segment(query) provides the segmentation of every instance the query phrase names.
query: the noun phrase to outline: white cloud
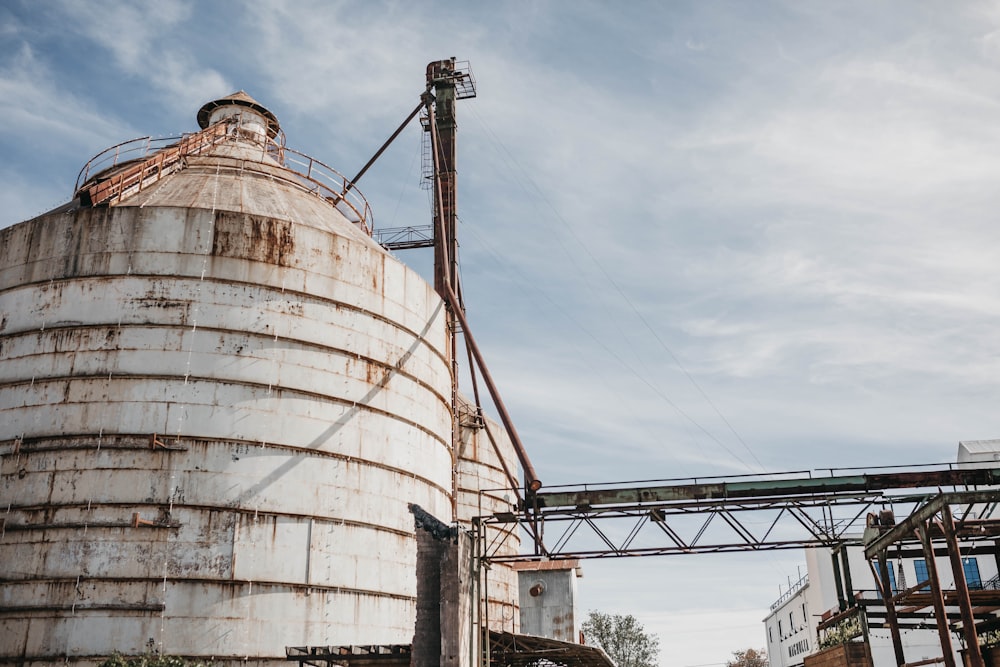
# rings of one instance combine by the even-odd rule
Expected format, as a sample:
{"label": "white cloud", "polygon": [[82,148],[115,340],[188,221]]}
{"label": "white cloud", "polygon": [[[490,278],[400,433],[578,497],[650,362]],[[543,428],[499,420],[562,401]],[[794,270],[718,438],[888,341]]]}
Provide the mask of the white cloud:
{"label": "white cloud", "polygon": [[0,228],[31,218],[58,207],[70,199],[72,195],[72,184],[67,185],[55,179],[37,180],[26,180],[18,169],[0,168],[0,199],[3,203],[3,216],[0,220]]}
{"label": "white cloud", "polygon": [[0,128],[0,135],[11,145],[29,136],[38,142],[36,149],[61,144],[69,144],[77,148],[118,142],[110,138],[120,136],[122,126],[119,120],[109,116],[104,110],[97,109],[95,104],[60,87],[48,65],[37,56],[29,44],[22,44],[18,50],[4,59],[0,67],[0,112],[6,120]]}
{"label": "white cloud", "polygon": [[[423,65],[430,59],[420,55],[431,47],[432,22],[421,8],[403,3],[384,3],[368,6],[347,3],[305,2],[276,2],[249,5],[243,23],[249,41],[255,44],[252,55],[255,64],[281,102],[296,113],[320,116],[334,129],[363,126],[367,119],[379,118],[394,109],[416,104],[423,89]],[[447,17],[443,15],[434,31],[446,29]]]}
{"label": "white cloud", "polygon": [[215,67],[205,64],[198,51],[204,42],[179,39],[185,30],[206,41],[214,38],[197,30],[200,9],[188,2],[173,0],[168,2],[124,4],[110,0],[96,0],[85,4],[69,2],[60,6],[73,27],[111,53],[117,68],[130,76],[140,78],[150,87],[160,92],[164,99],[181,108],[198,108],[204,102],[233,91],[232,86]]}

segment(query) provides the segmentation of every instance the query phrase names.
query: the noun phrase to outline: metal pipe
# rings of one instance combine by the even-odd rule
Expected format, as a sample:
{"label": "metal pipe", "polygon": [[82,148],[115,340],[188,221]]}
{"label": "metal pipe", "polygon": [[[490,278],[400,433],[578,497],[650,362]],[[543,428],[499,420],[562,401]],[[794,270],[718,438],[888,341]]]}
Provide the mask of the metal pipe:
{"label": "metal pipe", "polygon": [[497,456],[506,478],[512,486],[512,490],[517,498],[519,505],[523,503],[523,498],[520,493],[519,484],[515,476],[508,466],[496,440],[488,426],[484,425],[483,430],[487,433],[487,438],[490,442],[494,452]]}
{"label": "metal pipe", "polygon": [[481,400],[479,392],[478,383],[475,371],[473,358],[470,351],[466,347],[470,371],[470,377],[473,393],[474,402],[478,410],[481,410]]}
{"label": "metal pipe", "polygon": [[542,487],[542,483],[538,478],[525,449],[486,365],[481,352],[470,331],[467,320],[457,301],[457,297],[451,287],[446,282],[446,294],[448,302],[461,324],[466,343],[473,355],[479,368],[485,383],[503,424],[514,445],[516,453],[524,471],[526,488],[533,493]]}
{"label": "metal pipe", "polygon": [[378,150],[374,155],[361,169],[355,177],[345,184],[345,188],[342,194],[344,197],[355,185],[355,184],[367,171],[419,112],[425,105],[426,103],[422,96],[421,100],[418,104],[403,122]]}
{"label": "metal pipe", "polygon": [[[443,274],[441,281],[443,297],[455,317],[459,320],[467,346],[478,365],[484,381],[504,426],[513,444],[525,475],[525,488],[533,493],[541,488],[542,484],[537,475],[490,373],[480,350],[473,337],[460,302],[451,285],[450,267],[445,233],[443,215],[437,215],[437,241],[442,247],[442,265]],[[432,134],[432,152],[436,174],[440,168],[436,148],[437,138],[434,113],[430,97],[425,100],[429,115],[429,124]],[[437,177],[435,192],[440,212],[443,206],[443,195],[440,185],[440,181]]]}

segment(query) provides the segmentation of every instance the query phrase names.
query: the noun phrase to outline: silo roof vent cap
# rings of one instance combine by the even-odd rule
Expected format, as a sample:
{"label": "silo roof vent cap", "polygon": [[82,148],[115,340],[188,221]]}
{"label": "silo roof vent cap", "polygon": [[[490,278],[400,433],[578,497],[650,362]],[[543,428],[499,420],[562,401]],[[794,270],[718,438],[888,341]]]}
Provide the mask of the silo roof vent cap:
{"label": "silo roof vent cap", "polygon": [[280,126],[276,117],[272,112],[258,102],[244,91],[240,90],[227,96],[209,102],[202,106],[197,115],[197,122],[202,129],[207,128],[211,123],[213,113],[219,108],[235,106],[251,109],[264,118],[267,126],[267,133],[270,138],[275,138],[280,131]]}

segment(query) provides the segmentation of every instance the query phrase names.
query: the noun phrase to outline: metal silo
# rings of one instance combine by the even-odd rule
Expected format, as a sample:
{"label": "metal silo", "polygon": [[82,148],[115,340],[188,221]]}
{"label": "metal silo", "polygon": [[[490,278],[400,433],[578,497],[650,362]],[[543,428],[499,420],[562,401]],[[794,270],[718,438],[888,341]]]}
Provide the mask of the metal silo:
{"label": "metal silo", "polygon": [[84,168],[73,203],[0,232],[0,569],[0,662],[63,662],[153,651],[225,661],[282,659],[284,645],[407,643],[412,637],[415,586],[413,528],[407,504],[415,502],[440,517],[452,517],[453,466],[468,484],[498,465],[461,451],[453,463],[451,393],[445,310],[433,287],[370,239],[368,204],[333,169],[287,148],[275,116],[243,92],[206,104],[197,115],[202,131],[161,146],[147,139],[114,147]]}

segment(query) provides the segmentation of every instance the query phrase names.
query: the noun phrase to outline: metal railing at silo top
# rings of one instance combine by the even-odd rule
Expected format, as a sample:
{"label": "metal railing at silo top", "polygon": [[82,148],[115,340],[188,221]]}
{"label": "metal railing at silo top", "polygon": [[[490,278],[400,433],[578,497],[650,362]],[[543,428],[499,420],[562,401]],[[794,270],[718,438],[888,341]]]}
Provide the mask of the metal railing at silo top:
{"label": "metal railing at silo top", "polygon": [[[197,155],[226,140],[239,136],[239,116],[228,118],[197,133],[162,138],[140,137],[113,146],[92,157],[81,169],[76,180],[74,193],[86,206],[113,205],[151,185],[164,176],[183,168],[185,157]],[[287,181],[319,197],[333,206],[371,237],[373,220],[371,208],[363,194],[341,173],[318,160],[284,145],[284,135],[279,133],[277,140],[269,138],[264,145],[264,153],[286,169],[292,177]]]}

